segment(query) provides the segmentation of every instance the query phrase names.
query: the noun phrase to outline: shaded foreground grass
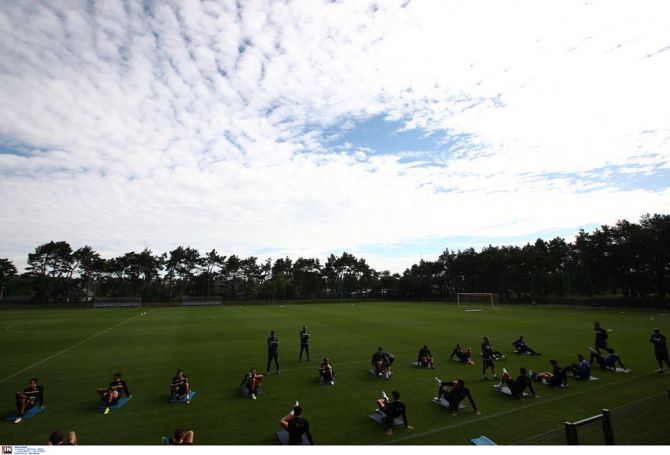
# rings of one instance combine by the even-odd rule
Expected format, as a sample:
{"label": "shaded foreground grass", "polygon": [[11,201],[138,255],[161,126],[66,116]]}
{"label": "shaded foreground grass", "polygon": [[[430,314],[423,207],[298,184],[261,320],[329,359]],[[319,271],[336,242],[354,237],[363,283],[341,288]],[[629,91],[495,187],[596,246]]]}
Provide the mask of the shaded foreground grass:
{"label": "shaded foreground grass", "polygon": [[[29,377],[37,376],[45,386],[47,411],[20,424],[0,423],[0,444],[43,444],[52,430],[76,430],[81,444],[159,444],[161,434],[168,434],[178,427],[196,430],[196,444],[275,444],[274,432],[280,430],[278,421],[297,399],[303,404],[316,444],[467,444],[470,438],[484,434],[500,444],[510,444],[560,426],[564,420],[577,420],[663,391],[670,387],[669,375],[654,374],[655,364],[651,345],[647,342],[653,326],[669,333],[667,316],[656,313],[516,306],[472,312],[443,303],[371,303],[274,306],[130,309],[33,309],[0,311],[0,338],[3,368],[0,374],[0,412],[5,416],[13,411],[13,393],[25,387]],[[611,329],[610,340],[632,373],[618,374],[594,370],[600,381],[585,383],[571,380],[569,389],[555,390],[536,385],[540,398],[516,401],[492,391],[492,382],[481,380],[481,363],[472,366],[450,363],[447,358],[458,341],[478,351],[482,336],[489,336],[495,349],[508,353],[516,336],[524,335],[529,345],[544,355],[535,357],[513,355],[496,365],[516,374],[521,365],[537,371],[548,371],[551,357],[566,365],[593,343],[593,320]],[[391,439],[368,417],[381,390],[399,390],[408,408],[408,418],[415,431],[399,429]],[[242,397],[237,386],[251,365],[265,372],[267,338],[272,328],[280,338],[281,375],[264,378],[264,395],[254,402]],[[482,414],[476,417],[469,408],[456,417],[429,402],[436,392],[435,376],[445,379],[464,378]],[[123,409],[102,416],[95,389],[108,385],[114,372],[122,372],[134,397]],[[168,403],[168,385],[177,367],[185,370],[197,395],[190,405]],[[389,382],[368,375],[369,358],[379,345],[396,355],[395,374]],[[317,369],[322,357],[329,356],[338,376],[336,387],[318,386]],[[298,363],[298,333],[303,323],[310,329],[312,362]],[[436,370],[419,369],[411,365],[421,345],[428,344],[436,358]]]}

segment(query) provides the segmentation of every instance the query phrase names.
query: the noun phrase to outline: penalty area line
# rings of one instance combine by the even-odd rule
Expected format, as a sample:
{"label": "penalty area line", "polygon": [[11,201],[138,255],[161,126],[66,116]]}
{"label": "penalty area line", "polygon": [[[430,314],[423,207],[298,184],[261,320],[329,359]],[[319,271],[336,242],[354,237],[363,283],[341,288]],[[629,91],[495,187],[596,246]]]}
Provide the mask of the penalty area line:
{"label": "penalty area line", "polygon": [[523,412],[531,408],[577,396],[593,392],[593,390],[599,390],[644,376],[643,373],[635,376],[628,376],[621,380],[580,391],[569,396],[558,396],[544,400],[541,397],[537,399],[527,398],[537,401],[521,408],[516,408],[503,411],[493,414],[483,416],[479,416],[472,420],[463,421],[450,425],[448,425],[419,433],[415,433],[402,437],[381,442],[377,445],[382,445],[395,444],[402,441],[406,441],[438,433],[471,424],[476,424],[483,421],[518,412]]}
{"label": "penalty area line", "polygon": [[136,315],[120,322],[89,337],[44,359],[37,362],[0,380],[0,384],[23,373],[28,371],[33,368],[54,358],[65,353],[74,349],[112,330],[140,316]]}

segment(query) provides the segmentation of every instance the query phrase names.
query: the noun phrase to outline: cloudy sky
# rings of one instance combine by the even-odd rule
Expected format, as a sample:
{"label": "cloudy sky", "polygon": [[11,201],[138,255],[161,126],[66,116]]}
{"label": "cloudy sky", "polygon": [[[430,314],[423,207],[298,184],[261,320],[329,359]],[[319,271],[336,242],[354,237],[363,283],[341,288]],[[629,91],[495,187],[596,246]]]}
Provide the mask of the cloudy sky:
{"label": "cloudy sky", "polygon": [[375,268],[400,272],[420,258],[433,259],[443,250],[498,244],[516,244],[559,235],[570,239],[579,228],[589,229],[624,217],[636,222],[643,213],[670,213],[670,5],[665,1],[614,1],[492,2],[428,0],[282,1],[9,1],[0,2],[0,214],[0,255],[21,264],[38,243],[67,239],[75,249],[88,243],[107,257],[147,247],[158,253],[182,245],[226,254],[323,258],[345,250],[366,257]]}

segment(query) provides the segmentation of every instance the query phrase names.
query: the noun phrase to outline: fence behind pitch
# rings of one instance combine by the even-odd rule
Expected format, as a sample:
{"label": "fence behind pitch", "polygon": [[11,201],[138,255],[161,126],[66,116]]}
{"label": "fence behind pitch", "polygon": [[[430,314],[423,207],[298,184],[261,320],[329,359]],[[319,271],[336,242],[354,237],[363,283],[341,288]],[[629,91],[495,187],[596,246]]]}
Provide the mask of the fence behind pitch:
{"label": "fence behind pitch", "polygon": [[183,306],[213,306],[222,305],[223,301],[221,296],[184,296],[181,300]]}
{"label": "fence behind pitch", "polygon": [[137,297],[96,297],[94,300],[94,308],[120,308],[137,307],[141,307],[141,298]]}

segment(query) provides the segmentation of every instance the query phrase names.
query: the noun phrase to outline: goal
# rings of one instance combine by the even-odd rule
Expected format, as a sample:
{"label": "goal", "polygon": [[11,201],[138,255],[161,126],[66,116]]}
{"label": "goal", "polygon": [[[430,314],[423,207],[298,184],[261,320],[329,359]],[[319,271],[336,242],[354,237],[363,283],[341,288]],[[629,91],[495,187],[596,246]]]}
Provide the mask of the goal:
{"label": "goal", "polygon": [[457,293],[457,306],[473,306],[478,307],[489,306],[493,308],[499,304],[499,294],[495,293]]}

